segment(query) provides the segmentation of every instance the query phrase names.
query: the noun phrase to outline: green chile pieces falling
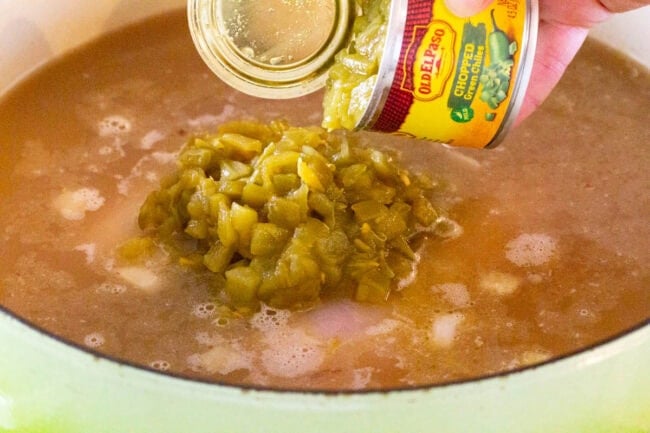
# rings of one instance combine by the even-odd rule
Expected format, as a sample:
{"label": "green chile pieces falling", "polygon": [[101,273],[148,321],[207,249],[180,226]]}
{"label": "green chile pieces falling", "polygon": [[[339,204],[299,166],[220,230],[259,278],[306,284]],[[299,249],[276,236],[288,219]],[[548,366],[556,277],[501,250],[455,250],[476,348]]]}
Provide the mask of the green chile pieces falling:
{"label": "green chile pieces falling", "polygon": [[497,26],[493,9],[491,12],[493,30],[488,37],[488,46],[490,57],[490,63],[484,70],[480,78],[480,82],[483,86],[480,99],[488,105],[492,109],[496,109],[506,98],[509,89],[512,70],[514,63],[513,56],[517,50],[517,44],[515,40],[511,42],[506,34]]}
{"label": "green chile pieces falling", "polygon": [[[331,134],[320,128],[295,128],[278,121],[267,125],[251,122],[233,122],[220,126],[218,133],[192,137],[180,153],[178,171],[147,197],[140,211],[139,226],[180,264],[209,274],[216,293],[223,302],[238,308],[253,308],[261,301],[276,307],[301,307],[317,301],[323,293],[351,294],[358,301],[380,302],[386,299],[396,278],[411,271],[415,255],[408,243],[421,229],[432,225],[439,216],[429,199],[434,184],[424,177],[414,176],[397,166],[387,153],[355,145],[353,135]],[[147,246],[149,242],[130,242],[131,258]]]}

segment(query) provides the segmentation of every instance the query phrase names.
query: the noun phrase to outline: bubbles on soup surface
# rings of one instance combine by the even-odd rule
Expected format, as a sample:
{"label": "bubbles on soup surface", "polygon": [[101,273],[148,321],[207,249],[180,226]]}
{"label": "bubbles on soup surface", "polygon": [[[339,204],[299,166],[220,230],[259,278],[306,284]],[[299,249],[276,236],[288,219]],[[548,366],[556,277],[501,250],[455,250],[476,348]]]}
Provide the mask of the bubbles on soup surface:
{"label": "bubbles on soup surface", "polygon": [[539,284],[543,282],[544,280],[544,276],[540,274],[534,273],[530,273],[526,275],[528,282],[535,284]]}
{"label": "bubbles on soup surface", "polygon": [[197,317],[202,319],[206,319],[214,315],[216,312],[217,307],[215,303],[211,302],[207,302],[195,305],[192,311],[192,314]]}
{"label": "bubbles on soup surface", "polygon": [[551,353],[545,350],[539,349],[529,350],[522,353],[518,360],[520,364],[525,366],[530,365],[537,364],[545,361],[551,358]]}
{"label": "bubbles on soup surface", "polygon": [[411,271],[404,277],[397,282],[398,290],[401,290],[411,285],[417,278],[419,265],[421,258],[420,254],[416,253],[415,258],[411,264]]}
{"label": "bubbles on soup surface", "polygon": [[268,346],[268,348],[262,352],[262,363],[267,372],[273,375],[286,378],[297,377],[317,370],[323,362],[325,358],[325,354],[320,341],[310,336],[302,330],[298,329],[284,329],[280,331],[273,331],[267,334],[264,339]]}
{"label": "bubbles on soup surface", "polygon": [[556,241],[550,236],[546,234],[523,234],[509,242],[506,246],[506,258],[516,265],[523,267],[530,266],[538,266],[547,263],[552,257],[556,249]]}
{"label": "bubbles on soup surface", "polygon": [[130,132],[132,126],[131,121],[124,117],[120,115],[112,115],[106,117],[98,122],[97,128],[100,136],[104,137],[120,135]]}
{"label": "bubbles on soup surface", "polygon": [[115,269],[116,273],[122,278],[136,288],[141,290],[146,293],[153,294],[159,291],[160,287],[159,283],[160,283],[159,277],[151,270],[144,267],[136,266],[130,266]]}
{"label": "bubbles on soup surface", "polygon": [[97,189],[93,188],[81,188],[74,191],[63,191],[54,201],[54,206],[63,218],[75,221],[81,220],[85,217],[85,213],[89,211],[96,211],[104,205],[105,200]]}
{"label": "bubbles on soup surface", "polygon": [[588,317],[592,315],[592,314],[589,309],[583,308],[579,310],[579,315],[583,317]]}
{"label": "bubbles on soup surface", "polygon": [[164,360],[155,360],[150,363],[149,366],[157,370],[162,371],[167,371],[171,368],[171,364],[168,361]]}
{"label": "bubbles on soup surface", "polygon": [[314,334],[323,340],[335,338],[342,341],[356,338],[364,334],[366,329],[381,322],[386,317],[387,311],[372,305],[359,303],[349,300],[328,302],[309,312],[304,316]]}
{"label": "bubbles on soup surface", "polygon": [[225,343],[225,339],[218,334],[214,335],[204,331],[196,333],[194,337],[195,341],[202,345],[213,346]]}
{"label": "bubbles on soup surface", "polygon": [[142,138],[140,142],[140,149],[147,150],[152,149],[155,144],[166,138],[166,134],[163,133],[157,130],[152,130],[145,134]]}
{"label": "bubbles on soup surface", "polygon": [[432,287],[434,292],[441,293],[444,299],[455,307],[462,308],[468,306],[470,303],[470,295],[466,285],[461,283],[444,283]]}
{"label": "bubbles on soup surface", "polygon": [[246,351],[236,342],[228,343],[225,341],[204,353],[190,355],[187,359],[187,366],[194,371],[205,371],[209,373],[218,373],[224,375],[231,373],[238,370],[250,370],[252,367],[252,354]]}
{"label": "bubbles on soup surface", "polygon": [[188,125],[193,129],[204,129],[207,127],[212,127],[232,118],[237,112],[237,110],[235,106],[231,104],[225,104],[222,109],[221,113],[216,115],[208,113],[204,114],[188,120]]}
{"label": "bubbles on soup surface", "polygon": [[509,295],[515,292],[519,286],[521,282],[520,278],[508,273],[506,273],[495,271],[491,271],[481,276],[479,282],[480,288],[490,293],[502,296]]}
{"label": "bubbles on soup surface", "polygon": [[105,337],[100,333],[97,332],[86,335],[84,338],[84,344],[88,347],[93,348],[97,348],[104,345],[105,341]]}
{"label": "bubbles on soup surface", "polygon": [[394,319],[384,319],[379,323],[375,325],[371,326],[366,329],[365,334],[371,336],[382,335],[390,333],[398,328],[401,324],[403,323],[399,321]]}
{"label": "bubbles on soup surface", "polygon": [[264,304],[262,304],[261,310],[251,317],[250,322],[253,327],[261,331],[271,330],[275,328],[284,327],[288,322],[291,312],[287,310],[277,309],[271,308]]}
{"label": "bubbles on soup surface", "polygon": [[104,282],[97,286],[97,291],[100,293],[113,294],[115,295],[124,293],[127,289],[125,285],[109,282]]}
{"label": "bubbles on soup surface", "polygon": [[353,370],[353,374],[352,389],[362,389],[367,387],[371,380],[374,369],[373,367],[365,367],[363,368],[358,368]]}
{"label": "bubbles on soup surface", "polygon": [[74,248],[75,251],[79,251],[85,254],[86,256],[86,262],[87,264],[91,264],[95,261],[96,244],[92,243],[88,244],[84,244],[78,245]]}
{"label": "bubbles on soup surface", "polygon": [[465,316],[459,313],[453,313],[441,315],[435,318],[431,328],[430,336],[433,342],[442,347],[448,347],[452,345],[457,335],[457,329],[461,322],[464,320]]}
{"label": "bubbles on soup surface", "polygon": [[435,222],[434,231],[435,234],[441,237],[449,239],[454,239],[459,237],[463,235],[464,231],[463,227],[457,222],[444,216],[440,216]]}

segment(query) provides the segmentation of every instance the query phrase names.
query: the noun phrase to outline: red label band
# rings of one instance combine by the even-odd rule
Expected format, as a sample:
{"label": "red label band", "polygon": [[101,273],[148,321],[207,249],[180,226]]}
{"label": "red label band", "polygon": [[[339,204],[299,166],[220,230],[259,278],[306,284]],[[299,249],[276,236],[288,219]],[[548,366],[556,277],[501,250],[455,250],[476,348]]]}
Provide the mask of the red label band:
{"label": "red label band", "polygon": [[402,65],[412,65],[415,59],[416,51],[408,48],[419,45],[426,32],[420,30],[429,24],[433,17],[433,0],[410,0],[407,6],[407,15],[399,58],[394,78],[385,103],[380,114],[375,122],[369,129],[384,132],[397,132],[404,122],[414,99],[413,92],[405,89],[414,89],[413,74],[408,72]]}

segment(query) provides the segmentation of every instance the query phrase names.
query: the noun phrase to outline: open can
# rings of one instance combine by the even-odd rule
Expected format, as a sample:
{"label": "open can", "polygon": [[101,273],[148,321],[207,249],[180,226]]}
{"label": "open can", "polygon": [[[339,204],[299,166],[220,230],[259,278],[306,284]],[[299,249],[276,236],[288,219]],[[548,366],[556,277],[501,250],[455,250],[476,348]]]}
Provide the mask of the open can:
{"label": "open can", "polygon": [[[398,134],[454,145],[483,148],[497,145],[514,121],[523,101],[532,68],[538,27],[538,0],[495,0],[481,12],[471,17],[458,17],[447,8],[443,0],[393,0],[388,3],[382,30],[384,34],[380,60],[371,78],[371,87],[365,98],[354,103],[362,111],[344,127]],[[354,19],[364,14],[364,5],[374,1],[326,0],[188,0],[188,11],[191,32],[197,49],[208,66],[224,81],[242,92],[259,97],[279,99],[301,96],[327,86],[331,92],[334,78],[327,76],[337,53],[354,46]]]}

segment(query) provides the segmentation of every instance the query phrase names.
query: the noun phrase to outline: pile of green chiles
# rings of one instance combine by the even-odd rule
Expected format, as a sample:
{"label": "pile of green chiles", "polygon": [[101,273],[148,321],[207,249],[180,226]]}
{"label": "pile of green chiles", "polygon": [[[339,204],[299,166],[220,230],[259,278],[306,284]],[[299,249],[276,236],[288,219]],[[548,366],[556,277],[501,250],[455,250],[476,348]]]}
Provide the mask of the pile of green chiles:
{"label": "pile of green chiles", "polygon": [[233,122],[219,127],[218,134],[192,137],[180,153],[178,170],[147,198],[140,211],[139,225],[155,243],[164,247],[182,265],[210,271],[215,290],[235,306],[252,306],[261,301],[277,307],[303,306],[318,300],[326,290],[349,294],[357,300],[375,302],[387,299],[397,276],[410,271],[415,255],[408,243],[421,227],[430,226],[438,217],[429,199],[431,182],[397,167],[387,153],[355,145],[352,135],[331,134],[320,128],[294,128],[282,122],[263,124],[248,122]]}

